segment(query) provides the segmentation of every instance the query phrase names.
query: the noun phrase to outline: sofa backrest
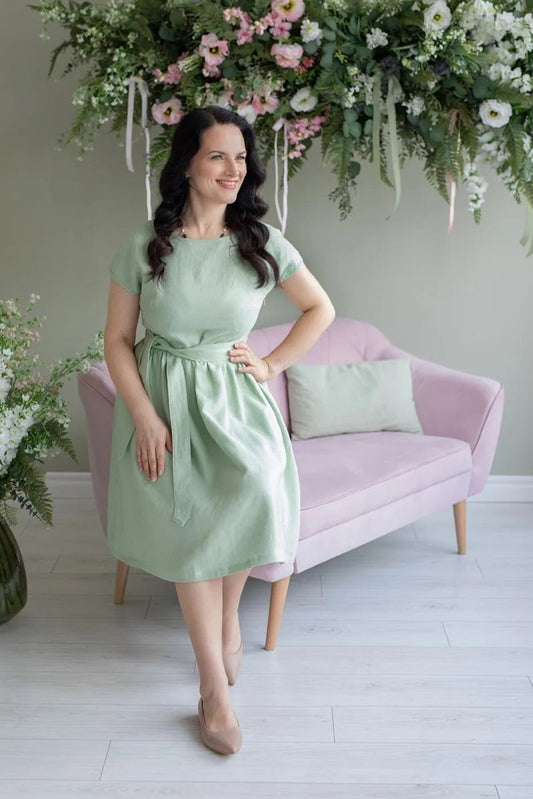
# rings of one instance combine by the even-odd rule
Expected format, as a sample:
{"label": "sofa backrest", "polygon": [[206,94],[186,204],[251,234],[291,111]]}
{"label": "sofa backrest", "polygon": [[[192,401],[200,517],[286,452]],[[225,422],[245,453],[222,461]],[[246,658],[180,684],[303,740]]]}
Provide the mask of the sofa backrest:
{"label": "sofa backrest", "polygon": [[[358,363],[364,361],[378,360],[384,357],[392,357],[385,352],[391,346],[390,342],[380,330],[371,324],[350,318],[336,317],[332,323],[304,356],[298,359],[300,363],[315,364]],[[261,358],[273,351],[288,334],[294,323],[286,323],[252,330],[246,342]],[[285,422],[290,430],[290,420],[287,389],[286,372],[282,372],[268,382],[268,387],[279,407]]]}

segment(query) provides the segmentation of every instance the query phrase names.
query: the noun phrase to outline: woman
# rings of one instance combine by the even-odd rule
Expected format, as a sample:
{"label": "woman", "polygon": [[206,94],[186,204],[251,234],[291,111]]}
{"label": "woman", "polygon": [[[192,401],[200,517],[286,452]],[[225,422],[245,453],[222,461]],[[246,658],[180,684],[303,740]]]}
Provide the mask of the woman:
{"label": "woman", "polygon": [[[293,562],[299,535],[299,482],[289,434],[266,382],[305,354],[334,319],[335,310],[325,291],[303,263],[301,255],[276,228],[258,221],[269,208],[257,193],[265,178],[265,169],[258,156],[253,128],[239,114],[216,105],[187,112],[176,126],[170,156],[159,178],[161,201],[152,221],[137,225],[126,236],[112,261],[104,344],[105,358],[116,389],[108,502],[108,546],[118,559],[173,582],[197,661],[200,677],[198,710],[202,740],[211,749],[228,755],[239,750],[243,737],[231,703],[228,684],[234,684],[241,663],[242,645],[238,616],[239,600],[251,568],[262,563]],[[302,312],[285,339],[268,356],[261,358],[245,343],[267,294],[278,284]],[[139,311],[147,333],[135,344]]]}

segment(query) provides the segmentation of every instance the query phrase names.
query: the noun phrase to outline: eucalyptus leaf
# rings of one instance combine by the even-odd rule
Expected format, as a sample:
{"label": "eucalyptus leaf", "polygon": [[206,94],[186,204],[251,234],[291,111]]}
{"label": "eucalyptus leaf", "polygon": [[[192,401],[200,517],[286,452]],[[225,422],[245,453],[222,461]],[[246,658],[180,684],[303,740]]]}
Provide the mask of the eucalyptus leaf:
{"label": "eucalyptus leaf", "polygon": [[221,68],[222,72],[225,78],[232,80],[237,77],[238,71],[236,64],[232,61],[226,60],[222,63]]}
{"label": "eucalyptus leaf", "polygon": [[171,28],[163,22],[159,29],[159,36],[162,40],[166,41],[175,42],[175,35]]}
{"label": "eucalyptus leaf", "polygon": [[304,52],[309,55],[313,55],[317,52],[319,47],[318,42],[317,40],[311,40],[313,41],[306,42],[303,44]]}
{"label": "eucalyptus leaf", "polygon": [[473,90],[472,90],[475,97],[479,99],[484,99],[488,97],[490,93],[489,89],[490,85],[490,81],[488,77],[484,76],[479,76],[474,80]]}
{"label": "eucalyptus leaf", "polygon": [[345,108],[344,111],[344,118],[346,122],[351,123],[357,121],[359,116],[356,110],[352,108]]}
{"label": "eucalyptus leaf", "polygon": [[432,142],[439,144],[444,142],[445,138],[445,131],[440,127],[436,127],[429,130],[429,137]]}

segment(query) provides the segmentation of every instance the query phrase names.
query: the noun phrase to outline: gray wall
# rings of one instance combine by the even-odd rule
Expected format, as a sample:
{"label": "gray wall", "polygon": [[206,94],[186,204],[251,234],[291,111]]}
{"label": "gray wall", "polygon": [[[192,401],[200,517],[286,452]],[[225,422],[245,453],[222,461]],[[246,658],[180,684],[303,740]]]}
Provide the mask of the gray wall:
{"label": "gray wall", "polygon": [[[326,197],[336,184],[328,166],[321,163],[319,142],[315,142],[302,171],[289,183],[289,215],[286,233],[333,300],[338,315],[356,318],[375,324],[396,344],[414,354],[465,371],[498,379],[505,385],[506,407],[493,474],[528,475],[533,472],[533,436],[530,425],[532,388],[531,323],[533,316],[533,258],[527,259],[519,243],[525,214],[492,172],[485,173],[490,182],[481,225],[476,226],[467,210],[465,192],[459,191],[454,232],[447,234],[447,206],[425,181],[420,164],[411,162],[403,172],[403,198],[397,213],[388,221],[394,198],[392,191],[376,181],[371,166],[363,168],[352,215],[341,223],[337,206]],[[127,228],[146,217],[142,163],[143,139],[138,137],[134,146],[135,174],[126,169],[124,150],[109,132],[96,138],[95,149],[80,162],[73,147],[58,153],[54,149],[59,134],[67,129],[76,110],[70,99],[77,77],[59,78],[65,59],[56,75],[46,78],[51,50],[62,38],[60,33],[43,42],[39,15],[17,0],[3,4],[0,41],[3,123],[0,131],[3,187],[0,219],[2,248],[1,296],[25,299],[34,291],[42,296],[34,310],[46,316],[38,351],[43,364],[79,351],[105,323],[109,260]],[[72,415],[71,436],[80,460],[77,465],[67,456],[50,457],[45,466],[52,471],[88,471],[85,423],[74,379],[63,391]],[[278,290],[271,294],[257,321],[258,327],[296,319],[300,311]],[[273,194],[273,166],[271,162],[263,195],[272,208],[264,220],[279,227]]]}

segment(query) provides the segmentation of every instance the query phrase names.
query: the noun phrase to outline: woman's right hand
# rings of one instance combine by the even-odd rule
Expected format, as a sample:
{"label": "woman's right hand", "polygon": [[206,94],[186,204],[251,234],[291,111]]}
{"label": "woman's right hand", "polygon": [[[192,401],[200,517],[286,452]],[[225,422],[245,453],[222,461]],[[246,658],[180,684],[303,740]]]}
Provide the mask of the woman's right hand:
{"label": "woman's right hand", "polygon": [[147,479],[154,481],[163,474],[165,463],[165,448],[172,452],[172,441],[171,432],[155,411],[136,419],[136,457],[139,468],[145,473]]}

